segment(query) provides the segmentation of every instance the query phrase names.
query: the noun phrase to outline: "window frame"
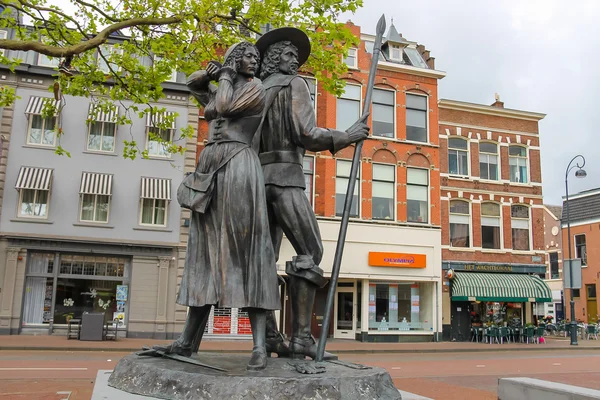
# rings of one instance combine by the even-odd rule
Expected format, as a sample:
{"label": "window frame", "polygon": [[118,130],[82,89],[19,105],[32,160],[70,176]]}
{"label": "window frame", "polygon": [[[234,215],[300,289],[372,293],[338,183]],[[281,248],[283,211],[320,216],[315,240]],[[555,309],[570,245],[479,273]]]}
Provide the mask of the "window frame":
{"label": "window frame", "polygon": [[[382,221],[396,221],[396,216],[397,212],[396,208],[396,201],[397,195],[396,191],[397,185],[397,168],[395,164],[377,163],[372,163],[372,188],[373,188],[373,182],[392,183],[392,214],[389,219],[383,218],[376,218],[375,219],[373,209],[371,213],[373,220]],[[389,181],[375,178],[374,169],[375,171],[375,165],[378,165],[387,167],[391,167],[393,171],[393,181]],[[373,191],[372,189],[371,197],[371,207],[373,207]]]}
{"label": "window frame", "polygon": [[[448,174],[452,176],[466,177],[470,176],[471,169],[470,150],[470,141],[467,139],[460,136],[450,136],[447,142],[448,152]],[[467,169],[466,174],[460,173],[460,164],[458,161],[458,151],[462,152],[466,152],[466,161],[467,159],[466,168]],[[457,166],[458,170],[456,174],[450,171],[450,154],[451,150],[457,152],[456,156],[457,158]],[[451,148],[450,143],[453,140],[460,140],[466,143],[466,150],[464,149]]]}
{"label": "window frame", "polygon": [[[44,118],[42,114],[28,114],[28,124],[26,142],[27,146],[34,146],[48,148],[52,148],[56,147],[57,139],[57,134],[56,130],[55,130],[59,123],[59,118],[57,115],[48,118]],[[39,116],[42,120],[41,139],[41,143],[35,143],[31,141],[31,133],[33,122],[35,116]],[[53,138],[53,144],[43,144],[43,140],[45,129],[46,119],[52,118],[54,119]]]}
{"label": "window frame", "polygon": [[[430,200],[431,202],[430,187],[431,181],[430,174],[430,170],[426,168],[423,168],[407,166],[406,171],[407,171],[406,188],[406,194],[407,206],[406,204],[407,212],[407,223],[424,224],[430,224],[431,218],[431,205]],[[413,186],[426,187],[427,199],[427,221],[421,221],[423,222],[415,221],[410,221],[408,215],[408,189],[409,185]],[[421,185],[412,183],[408,183],[408,172],[410,169],[423,170],[427,172],[427,185]]]}
{"label": "window frame", "polygon": [[[559,269],[560,269],[558,252],[550,252],[548,253],[549,273],[549,278],[552,279],[560,279],[560,274]],[[553,274],[552,266],[553,264],[552,256],[555,255],[556,257],[556,275]]]}
{"label": "window frame", "polygon": [[[178,71],[174,68],[171,72],[171,74],[170,78],[166,79],[164,82],[178,83],[177,82]],[[161,60],[163,59],[163,57],[152,55],[151,59],[153,68],[154,68],[155,64]]]}
{"label": "window frame", "polygon": [[[0,39],[7,39],[8,37],[8,31],[3,29],[0,29]],[[0,54],[1,52],[2,56],[6,56],[8,52],[8,50],[4,49],[0,49]]]}
{"label": "window frame", "polygon": [[[79,209],[79,222],[83,223],[96,224],[108,224],[110,220],[112,197],[111,195],[93,194],[80,193],[79,195],[80,199],[79,204],[80,202]],[[96,215],[97,205],[98,204],[97,199],[98,196],[105,196],[108,198],[107,207],[107,216],[106,221],[89,220],[85,220],[82,218],[83,208],[83,200],[85,195],[94,196],[94,206],[93,211],[94,219]]]}
{"label": "window frame", "polygon": [[[349,217],[357,219],[361,218],[362,204],[362,189],[361,185],[362,181],[362,162],[359,166],[358,173],[356,179],[357,180],[355,188],[357,191],[357,215],[354,216],[350,213]],[[338,175],[338,161],[347,162],[351,164],[352,160],[345,159],[341,159],[337,158],[339,159],[335,159],[336,163],[336,169],[335,174],[336,183],[338,178],[347,179],[349,183],[350,177]],[[341,214],[337,214],[336,210],[335,216],[341,219]],[[337,189],[336,192],[336,201],[335,205],[337,209]],[[345,197],[347,195],[347,191],[344,194]]]}
{"label": "window frame", "polygon": [[[148,227],[168,227],[168,217],[169,211],[170,201],[165,199],[156,199],[140,198],[139,215],[138,222],[139,226]],[[151,224],[142,222],[142,218],[144,209],[144,200],[153,200],[152,211],[152,218],[155,222],[155,217],[156,201],[165,201],[164,209],[165,209],[164,213],[165,217],[164,220],[164,224],[151,223]]]}
{"label": "window frame", "polygon": [[[310,174],[311,186],[311,194],[310,199],[307,195],[307,199],[308,199],[310,204],[314,211],[315,189],[315,184],[316,180],[315,176],[316,164],[316,157],[313,155],[309,155],[305,154],[303,158],[303,162],[305,158],[312,158],[312,164],[313,168]],[[307,174],[306,170],[304,168],[304,162],[303,165],[303,175],[306,176]],[[306,194],[306,190],[305,188],[305,192]]]}
{"label": "window frame", "polygon": [[[158,127],[152,126],[146,126],[146,144],[145,148],[148,152],[148,157],[151,158],[164,159],[168,159],[172,158],[172,153],[168,152],[164,155],[158,154],[154,154],[150,153],[149,145],[151,140],[150,139],[150,130],[155,129],[159,131],[159,132],[165,130],[169,132],[169,141],[172,142],[174,137],[175,129],[170,128],[166,129],[162,129]],[[162,142],[157,142],[158,144],[162,146]]]}
{"label": "window frame", "polygon": [[[115,49],[115,43],[105,43],[97,48],[96,53],[96,65],[98,70],[106,74],[110,74],[111,72],[108,66],[109,62],[107,62],[106,70],[102,68],[100,63],[106,62],[100,57],[100,53],[104,54],[102,52],[102,48],[110,48],[110,52],[109,57],[112,53],[116,52],[122,55],[124,50],[120,48]],[[121,72],[121,68],[119,66],[115,72]]]}
{"label": "window frame", "polygon": [[[503,220],[503,208],[501,204],[496,202],[489,201],[485,201],[480,204],[480,219],[481,239],[482,237],[481,245],[482,249],[487,250],[504,250],[504,243]],[[489,247],[484,247],[483,242],[483,227],[486,226],[488,227],[493,225],[484,225],[483,218],[494,218],[498,220],[499,226],[498,224],[499,230],[499,248]],[[483,204],[493,204],[497,206],[499,210],[499,215],[495,216],[483,215]]]}
{"label": "window frame", "polygon": [[[51,193],[50,190],[34,189],[21,188],[19,191],[18,201],[17,208],[17,217],[20,218],[36,220],[47,220],[49,215],[50,209],[50,197]],[[46,208],[46,212],[44,216],[26,215],[21,213],[22,207],[23,198],[23,194],[25,190],[34,190],[34,204],[37,204],[38,192],[43,191],[48,192],[47,195]]]}
{"label": "window frame", "polygon": [[[402,62],[403,60],[403,51],[402,46],[393,44],[390,44],[389,54],[390,58],[391,59],[389,60]],[[394,50],[398,50],[399,52],[399,57],[394,57]]]}
{"label": "window frame", "polygon": [[[372,104],[377,104],[380,105],[387,106],[392,108],[392,120],[393,128],[390,137],[381,135],[375,134],[374,129],[371,130],[371,137],[376,137],[379,139],[384,139],[393,140],[397,139],[397,125],[396,121],[397,117],[396,111],[397,105],[397,91],[393,89],[389,88],[375,87],[374,90],[379,90],[391,92],[393,95],[393,103],[390,105],[372,101]],[[374,112],[373,111],[373,105],[372,106],[372,111],[371,120],[373,125]],[[362,91],[361,96],[362,98]],[[361,103],[362,106],[362,100]]]}
{"label": "window frame", "polygon": [[[449,206],[448,210],[449,212],[449,242],[450,248],[455,248],[460,249],[473,247],[473,234],[472,211],[472,203],[464,199],[452,199],[448,202]],[[466,216],[468,228],[468,234],[469,234],[467,246],[456,246],[452,244],[452,232],[450,228],[452,224],[452,215],[460,216],[464,218]],[[468,207],[468,214],[458,213],[451,211],[451,207],[453,202],[459,202],[466,203]],[[455,224],[459,224],[464,225],[464,223],[455,222]]]}
{"label": "window frame", "polygon": [[[430,136],[430,132],[429,127],[430,129],[429,112],[429,102],[430,96],[420,93],[410,92],[406,92],[405,107],[407,117],[408,113],[408,109],[412,110],[424,112],[425,116],[425,123],[426,125],[425,130],[426,132],[425,137],[426,135],[425,141],[419,141],[408,139],[408,117],[405,118],[405,130],[406,138],[405,136],[406,141],[413,143],[431,143]],[[424,110],[408,107],[408,96],[418,96],[426,98],[426,109]]]}
{"label": "window frame", "polygon": [[[342,56],[342,62],[347,65],[348,69],[358,69],[358,48],[353,47],[348,49],[348,54],[346,57]],[[354,64],[352,65],[348,64],[347,60],[351,57],[354,58]],[[352,51],[354,55],[350,55]]]}
{"label": "window frame", "polygon": [[[528,147],[524,145],[516,144],[510,144],[508,147],[508,153],[509,175],[509,180],[511,184],[531,185],[530,169],[529,160],[529,154]],[[520,160],[525,159],[526,176],[527,182],[519,182],[513,180],[513,176],[511,172],[511,159],[515,159]],[[524,149],[525,153],[525,156],[516,156],[510,154],[510,149],[514,147],[518,147]]]}
{"label": "window frame", "polygon": [[[519,251],[528,252],[532,251],[533,247],[532,238],[532,222],[531,207],[524,204],[511,204],[511,248],[515,251]],[[527,223],[528,221],[528,249],[515,249],[514,233],[514,229],[524,229],[522,228],[516,228],[512,225],[514,220],[520,221],[524,221],[526,218],[518,217],[513,217],[512,210],[514,206],[518,206],[526,208],[528,212]]]}
{"label": "window frame", "polygon": [[[88,130],[86,147],[86,151],[90,152],[108,154],[114,154],[116,151],[117,128],[117,124],[113,122],[99,121],[91,120],[88,124]],[[93,124],[102,124],[102,132],[100,136],[100,149],[93,149],[89,147],[90,141],[90,136]],[[113,149],[109,151],[105,150],[102,150],[103,139],[107,124],[114,124],[113,141]]]}
{"label": "window frame", "polygon": [[[358,112],[357,119],[360,118],[362,108],[363,104],[363,84],[351,83],[347,81],[346,82],[346,87],[349,86],[354,86],[359,88],[360,90],[360,99],[357,100],[352,98],[344,98],[345,91],[340,97],[336,97],[336,129],[339,130],[345,130],[338,127],[338,102],[341,98],[341,100],[358,102]],[[351,126],[354,122],[353,120],[349,126]]]}
{"label": "window frame", "polygon": [[[586,234],[577,234],[573,235],[573,243],[575,251],[575,257],[581,259],[581,263],[582,267],[587,267],[588,263],[587,262],[587,241]],[[581,237],[585,238],[583,244],[579,244],[577,243],[577,239]],[[583,247],[584,257],[581,257],[580,251]]]}
{"label": "window frame", "polygon": [[[496,182],[500,181],[501,169],[500,163],[501,159],[500,154],[500,147],[497,142],[489,141],[480,141],[478,145],[479,155],[479,166],[480,170],[479,174],[480,180]],[[496,178],[494,179],[489,178],[489,167],[490,163],[488,161],[487,165],[488,177],[484,178],[482,177],[481,168],[482,163],[481,158],[482,154],[487,156],[488,158],[492,155],[496,155]],[[496,153],[481,152],[481,144],[491,144],[495,145],[496,149]]]}

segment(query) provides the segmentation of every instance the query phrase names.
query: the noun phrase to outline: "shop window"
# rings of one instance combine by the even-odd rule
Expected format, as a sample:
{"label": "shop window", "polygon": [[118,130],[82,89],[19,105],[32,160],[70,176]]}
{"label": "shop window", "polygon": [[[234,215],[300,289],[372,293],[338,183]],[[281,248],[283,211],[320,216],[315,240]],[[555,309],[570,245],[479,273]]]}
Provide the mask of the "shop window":
{"label": "shop window", "polygon": [[480,172],[480,178],[488,180],[498,180],[498,149],[497,144],[488,142],[483,142],[479,144]]}
{"label": "shop window", "polygon": [[395,138],[395,125],[394,121],[395,99],[395,91],[380,89],[374,89],[373,93],[372,110],[372,135],[374,136],[390,138]]}
{"label": "shop window", "polygon": [[470,247],[470,206],[468,202],[460,200],[452,200],[450,203],[450,247]]}
{"label": "shop window", "polygon": [[48,214],[48,204],[49,192],[48,190],[26,189],[20,189],[19,200],[19,217],[43,218],[47,218]]}
{"label": "shop window", "polygon": [[357,60],[358,56],[358,52],[356,48],[352,48],[348,49],[348,54],[343,60],[344,63],[350,68],[356,69],[358,66]]}
{"label": "shop window", "polygon": [[449,174],[467,176],[469,175],[469,171],[468,167],[469,163],[469,158],[468,141],[460,138],[450,138],[448,141],[448,152]]}
{"label": "shop window", "polygon": [[303,170],[305,182],[305,189],[304,191],[310,204],[314,207],[313,203],[314,195],[313,187],[314,183],[314,178],[315,158],[312,156],[304,156],[303,163]]}
{"label": "shop window", "polygon": [[528,183],[527,154],[527,149],[522,146],[510,145],[509,150],[510,181],[517,183]]}
{"label": "shop window", "polygon": [[427,114],[428,106],[427,108],[428,97],[420,95],[408,94],[406,96],[406,139],[410,141],[428,143],[427,120]]}
{"label": "shop window", "polygon": [[574,239],[575,241],[575,248],[576,258],[582,259],[581,260],[582,266],[587,266],[587,257],[586,238],[585,234],[578,234],[580,235],[575,235]]}
{"label": "shop window", "polygon": [[[339,216],[343,215],[344,206],[349,180],[352,162],[344,160],[337,160],[336,165],[336,215]],[[350,211],[350,217],[359,217],[359,211],[360,170],[359,170],[357,175]]]}
{"label": "shop window", "polygon": [[512,205],[511,209],[512,242],[514,250],[521,250],[526,251],[530,250],[530,232],[529,209],[527,206],[521,205]]}
{"label": "shop window", "polygon": [[375,219],[394,220],[395,214],[394,206],[395,202],[395,165],[373,164],[372,195],[372,218]]}
{"label": "shop window", "polygon": [[429,183],[429,174],[427,170],[415,168],[407,168],[407,222],[428,223],[429,205],[428,207]]}
{"label": "shop window", "polygon": [[141,199],[142,205],[141,209],[140,224],[142,225],[146,225],[167,226],[167,201],[165,200],[146,198]]}
{"label": "shop window", "polygon": [[559,279],[559,260],[558,253],[556,252],[551,252],[553,253],[549,253],[550,271],[550,278],[553,279]]}
{"label": "shop window", "polygon": [[360,110],[362,94],[362,86],[346,84],[343,94],[336,101],[336,130],[344,131],[353,125],[360,116]]}
{"label": "shop window", "polygon": [[106,195],[88,194],[81,194],[81,201],[80,220],[86,222],[108,222],[109,214],[110,196]]}
{"label": "shop window", "polygon": [[432,328],[432,324],[429,311],[427,307],[422,307],[421,299],[425,291],[425,284],[415,283],[369,283],[369,311],[368,326],[370,331],[405,331],[424,330],[428,331]]}
{"label": "shop window", "polygon": [[493,203],[482,203],[481,208],[481,224],[482,248],[491,249],[501,249],[501,228],[500,205]]}

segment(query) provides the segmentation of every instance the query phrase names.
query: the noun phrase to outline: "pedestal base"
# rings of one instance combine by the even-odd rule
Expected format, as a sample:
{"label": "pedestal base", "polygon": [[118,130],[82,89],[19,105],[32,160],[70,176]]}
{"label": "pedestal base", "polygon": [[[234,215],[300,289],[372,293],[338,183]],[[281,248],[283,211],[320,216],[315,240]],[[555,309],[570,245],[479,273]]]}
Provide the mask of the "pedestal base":
{"label": "pedestal base", "polygon": [[130,355],[121,359],[115,368],[109,379],[109,386],[135,394],[173,400],[185,399],[214,400],[318,400],[352,400],[356,399],[373,400],[401,400],[401,396],[393,384],[390,375],[382,368],[362,369],[355,369],[340,365],[324,362],[327,372],[313,375],[299,374],[294,367],[288,364],[289,359],[269,358],[267,368],[259,372],[248,372],[245,368],[250,356],[216,353],[202,353],[197,357],[200,362],[226,369],[225,373],[168,359]]}

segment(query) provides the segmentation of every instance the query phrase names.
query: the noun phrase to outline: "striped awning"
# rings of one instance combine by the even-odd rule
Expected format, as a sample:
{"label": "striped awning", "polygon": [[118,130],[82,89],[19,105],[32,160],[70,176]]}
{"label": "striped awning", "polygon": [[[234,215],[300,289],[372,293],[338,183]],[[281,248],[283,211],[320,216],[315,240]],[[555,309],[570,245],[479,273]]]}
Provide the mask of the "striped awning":
{"label": "striped awning", "polygon": [[171,180],[169,179],[152,178],[146,177],[142,177],[141,184],[141,198],[163,200],[171,201]]}
{"label": "striped awning", "polygon": [[518,274],[490,273],[456,272],[452,281],[452,300],[457,301],[492,301],[515,302],[552,302],[552,291],[544,281],[536,275]]}
{"label": "striped awning", "polygon": [[53,102],[56,110],[58,110],[60,105],[60,100],[56,100],[52,98],[43,97],[31,96],[27,105],[25,112],[26,114],[30,114],[41,115],[43,110],[45,102]]}
{"label": "striped awning", "polygon": [[[175,112],[170,112],[166,111],[168,112],[157,113],[153,113],[147,114],[147,121],[146,123],[147,127],[156,127],[163,123],[165,120],[167,116],[173,116]],[[176,129],[175,123],[174,119],[169,129]]]}
{"label": "striped awning", "polygon": [[89,113],[88,115],[90,120],[99,122],[116,123],[118,117],[119,109],[117,105],[112,105],[109,112],[105,112],[102,108],[92,102],[89,107]]}
{"label": "striped awning", "polygon": [[112,195],[112,183],[113,175],[109,174],[95,173],[87,172],[83,172],[82,177],[80,189],[80,194],[105,195]]}
{"label": "striped awning", "polygon": [[50,190],[53,170],[52,169],[31,167],[21,167],[20,169],[15,188],[18,190],[23,189]]}

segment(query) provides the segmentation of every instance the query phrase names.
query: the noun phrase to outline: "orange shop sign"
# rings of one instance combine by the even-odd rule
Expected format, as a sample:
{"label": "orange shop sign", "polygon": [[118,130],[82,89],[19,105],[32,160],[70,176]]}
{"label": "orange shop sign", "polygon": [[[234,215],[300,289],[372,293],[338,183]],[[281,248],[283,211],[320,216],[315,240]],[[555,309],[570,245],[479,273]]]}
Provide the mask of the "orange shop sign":
{"label": "orange shop sign", "polygon": [[390,267],[413,268],[426,268],[426,255],[422,254],[389,253],[387,252],[369,252],[369,266]]}

